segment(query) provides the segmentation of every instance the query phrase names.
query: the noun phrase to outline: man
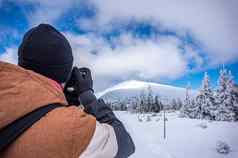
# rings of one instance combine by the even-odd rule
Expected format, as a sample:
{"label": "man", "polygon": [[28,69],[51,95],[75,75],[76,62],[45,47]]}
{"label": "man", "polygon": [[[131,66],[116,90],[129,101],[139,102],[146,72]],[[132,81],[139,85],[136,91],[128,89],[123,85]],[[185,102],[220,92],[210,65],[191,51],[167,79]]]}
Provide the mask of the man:
{"label": "man", "polygon": [[[125,158],[130,156],[136,150],[133,141],[121,122],[117,119],[110,108],[100,98],[98,101],[93,92],[93,83],[90,70],[86,68],[72,68],[73,62],[72,50],[69,43],[65,37],[53,27],[47,24],[41,24],[26,33],[20,46],[18,52],[18,66],[2,62],[0,62],[0,129],[13,124],[18,120],[39,108],[43,108],[50,104],[60,104],[61,106],[50,111],[36,122],[28,129],[18,136],[16,140],[0,153],[0,158],[96,158]],[[76,107],[80,104],[84,109]]]}

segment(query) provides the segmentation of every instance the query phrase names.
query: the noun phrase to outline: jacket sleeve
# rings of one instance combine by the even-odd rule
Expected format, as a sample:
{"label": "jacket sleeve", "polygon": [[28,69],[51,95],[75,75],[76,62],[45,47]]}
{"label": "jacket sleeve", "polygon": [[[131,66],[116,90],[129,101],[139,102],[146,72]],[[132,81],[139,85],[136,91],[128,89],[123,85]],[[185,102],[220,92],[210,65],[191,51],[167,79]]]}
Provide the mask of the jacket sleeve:
{"label": "jacket sleeve", "polygon": [[114,130],[111,126],[107,124],[103,124],[98,122],[96,122],[96,128],[93,136],[89,144],[86,149],[80,156],[80,158],[112,158],[116,156],[118,149],[118,147],[116,137]]}
{"label": "jacket sleeve", "polygon": [[125,128],[122,122],[117,118],[108,105],[106,105],[102,99],[97,99],[92,102],[93,103],[87,104],[83,104],[86,112],[96,117],[97,121],[101,124],[105,124],[110,125],[113,129],[115,133],[117,143],[117,147],[118,149],[115,158],[127,158],[132,154],[135,152],[135,146],[131,137]]}

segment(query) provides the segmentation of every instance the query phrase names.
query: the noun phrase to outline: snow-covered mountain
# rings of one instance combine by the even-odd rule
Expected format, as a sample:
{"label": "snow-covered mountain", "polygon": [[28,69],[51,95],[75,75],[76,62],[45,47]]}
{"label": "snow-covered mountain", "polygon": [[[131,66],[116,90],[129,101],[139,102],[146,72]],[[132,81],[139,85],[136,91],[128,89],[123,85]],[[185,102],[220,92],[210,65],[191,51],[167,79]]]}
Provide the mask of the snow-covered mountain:
{"label": "snow-covered mountain", "polygon": [[[96,94],[98,98],[100,97],[106,100],[114,100],[123,99],[129,97],[138,96],[140,95],[142,90],[147,90],[150,85],[154,95],[158,95],[162,100],[167,101],[174,99],[180,98],[180,99],[184,100],[186,92],[186,90],[185,88],[177,87],[169,85],[160,84],[151,82],[147,82],[135,80],[128,80],[130,81],[125,81],[118,84],[114,86]],[[195,96],[197,92],[195,90],[191,90],[191,97]]]}

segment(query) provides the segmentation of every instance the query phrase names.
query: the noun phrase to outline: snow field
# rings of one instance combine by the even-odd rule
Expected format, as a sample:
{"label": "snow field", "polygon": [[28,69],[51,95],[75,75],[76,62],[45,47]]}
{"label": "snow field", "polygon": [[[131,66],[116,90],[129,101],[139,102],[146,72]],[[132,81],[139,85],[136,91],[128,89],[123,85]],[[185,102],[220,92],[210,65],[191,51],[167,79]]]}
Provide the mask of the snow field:
{"label": "snow field", "polygon": [[[166,138],[164,141],[163,134],[164,127],[163,122],[163,115],[151,117],[151,121],[146,121],[147,116],[152,114],[145,114],[142,122],[138,122],[138,115],[120,111],[115,113],[119,118],[125,125],[132,137],[135,143],[136,147],[136,153],[130,157],[133,158],[198,158],[238,158],[238,122],[223,122],[191,119],[183,118],[178,118],[178,113],[166,113],[168,120],[166,123]],[[231,148],[231,152],[227,155],[218,153],[216,150],[216,145],[218,141],[223,141],[227,143]]]}

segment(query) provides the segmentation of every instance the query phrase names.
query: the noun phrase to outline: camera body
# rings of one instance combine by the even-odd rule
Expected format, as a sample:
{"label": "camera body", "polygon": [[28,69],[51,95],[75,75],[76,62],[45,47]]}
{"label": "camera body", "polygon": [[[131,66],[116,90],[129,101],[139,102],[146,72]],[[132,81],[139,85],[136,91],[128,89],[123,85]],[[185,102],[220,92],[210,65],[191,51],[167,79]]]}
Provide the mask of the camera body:
{"label": "camera body", "polygon": [[[75,78],[78,74],[79,75],[83,78],[85,79],[86,75],[87,75],[87,71],[84,71],[84,69],[81,69],[77,67],[72,68],[74,69],[76,68],[80,71],[72,71],[69,76],[66,82],[64,87],[65,91],[72,92],[75,90],[75,83],[73,82],[77,82],[77,79]],[[86,69],[88,69],[87,67]]]}
{"label": "camera body", "polygon": [[91,72],[89,68],[83,68],[73,67],[73,69],[65,84],[64,89],[64,93],[69,104],[80,104],[78,99],[80,94],[86,91],[91,90],[93,91],[92,87],[93,85],[92,77],[91,76]]}

